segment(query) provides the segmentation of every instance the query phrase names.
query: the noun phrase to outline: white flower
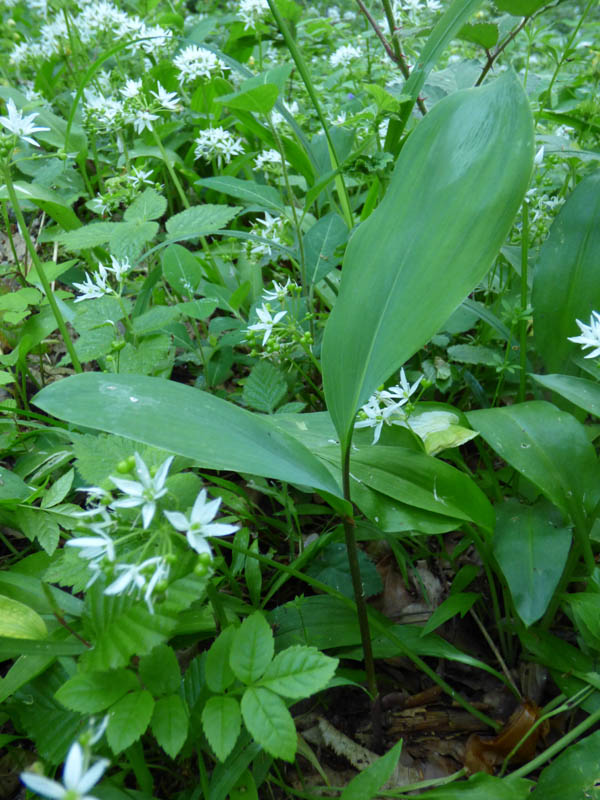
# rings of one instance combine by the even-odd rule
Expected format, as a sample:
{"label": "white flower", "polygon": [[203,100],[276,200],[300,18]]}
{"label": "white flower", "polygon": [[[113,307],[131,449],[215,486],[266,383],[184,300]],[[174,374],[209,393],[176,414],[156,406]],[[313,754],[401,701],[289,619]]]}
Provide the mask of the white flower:
{"label": "white flower", "polygon": [[98,272],[92,277],[89,273],[85,272],[85,283],[80,283],[74,282],[73,285],[81,294],[75,299],[75,303],[88,299],[92,299],[104,296],[111,291],[110,287],[107,282],[108,278],[108,274],[103,265],[99,263],[98,268]]}
{"label": "white flower", "polygon": [[262,346],[264,346],[268,340],[272,332],[273,328],[287,313],[287,311],[281,311],[276,313],[274,317],[271,314],[270,310],[263,304],[261,308],[257,308],[256,313],[260,321],[248,327],[248,331],[264,331]]}
{"label": "white flower", "polygon": [[33,121],[38,115],[38,113],[34,113],[26,117],[23,116],[22,112],[17,110],[16,105],[11,97],[7,103],[7,107],[8,117],[0,117],[0,123],[12,133],[27,142],[35,146],[39,147],[38,142],[30,134],[51,130],[46,127],[34,126]]}
{"label": "white flower", "polygon": [[268,149],[260,152],[254,159],[254,168],[258,170],[268,170],[272,171],[277,170],[282,163],[282,157],[279,151],[275,149]]}
{"label": "white flower", "polygon": [[395,404],[404,405],[417,389],[423,378],[422,374],[411,386],[407,379],[403,367],[400,372],[400,384],[381,391],[376,392],[376,395],[383,400],[386,405],[390,403]]}
{"label": "white flower", "polygon": [[335,68],[341,66],[348,66],[357,58],[361,57],[361,51],[352,45],[342,45],[329,58],[330,65]]}
{"label": "white flower", "polygon": [[265,301],[272,301],[277,300],[282,303],[289,295],[289,287],[298,288],[298,285],[289,278],[288,278],[285,284],[281,285],[274,281],[273,282],[273,290],[263,290],[262,296]]}
{"label": "white flower", "polygon": [[123,97],[127,99],[130,99],[138,96],[142,87],[142,79],[136,81],[129,78],[126,82],[124,87],[120,89],[120,92]]}
{"label": "white flower", "polygon": [[581,335],[574,337],[568,337],[568,340],[582,345],[582,349],[593,348],[590,353],[585,354],[584,358],[592,358],[600,356],[600,313],[593,310],[590,320],[590,325],[586,325],[577,319],[576,322],[581,331]]}
{"label": "white flower", "polygon": [[400,424],[399,420],[390,420],[391,416],[396,413],[398,407],[393,405],[382,408],[376,403],[370,401],[364,405],[359,413],[361,417],[354,425],[355,428],[369,427],[374,428],[374,433],[373,444],[376,444],[379,440],[383,424]]}
{"label": "white flower", "polygon": [[176,92],[167,92],[159,81],[158,83],[157,83],[157,92],[152,91],[150,92],[158,101],[162,107],[166,110],[176,111],[179,108],[180,100]]}
{"label": "white flower", "polygon": [[202,48],[195,45],[189,45],[176,55],[173,62],[179,73],[179,80],[183,83],[194,80],[199,77],[209,79],[215,74],[221,74],[226,68],[224,62],[213,53],[205,48]]}
{"label": "white flower", "polygon": [[[277,110],[272,110],[271,120],[274,126],[279,126],[283,124],[287,124],[287,119]],[[288,113],[293,116],[299,113],[299,105],[295,100],[288,104],[284,99],[282,102],[283,106]]]}
{"label": "white flower", "polygon": [[121,478],[110,476],[110,480],[123,492],[128,496],[111,502],[111,508],[128,508],[142,506],[142,513],[143,527],[147,528],[152,520],[156,510],[156,501],[166,494],[167,490],[164,485],[167,477],[168,471],[173,460],[173,455],[166,459],[156,472],[154,478],[152,478],[146,465],[137,452],[134,455],[136,463],[136,472],[139,482]]}
{"label": "white flower", "polygon": [[270,9],[267,0],[240,0],[238,15],[245,22],[244,29],[255,29],[260,21],[269,14]]}
{"label": "white flower", "polygon": [[[100,529],[97,536],[84,536],[75,538],[68,541],[65,545],[81,548],[80,557],[89,560],[101,560],[105,557],[113,563],[115,559],[115,551],[114,544],[110,536]],[[97,526],[104,523],[96,523]]]}
{"label": "white flower", "polygon": [[146,110],[136,110],[135,114],[130,116],[127,121],[133,124],[136,133],[141,134],[145,129],[152,130],[152,122],[158,119],[158,115],[152,113]]}
{"label": "white flower", "polygon": [[96,800],[93,796],[86,794],[99,781],[110,763],[107,759],[101,759],[88,769],[88,761],[80,744],[76,741],[70,748],[64,766],[62,784],[48,778],[33,773],[25,772],[21,774],[21,780],[29,789],[52,800]]}
{"label": "white flower", "polygon": [[117,280],[121,282],[123,278],[131,269],[131,265],[128,258],[126,257],[120,262],[115,256],[111,255],[111,259],[112,267],[107,267],[106,269],[114,274]]}
{"label": "white flower", "polygon": [[232,157],[239,155],[243,152],[243,144],[241,139],[233,136],[230,132],[219,126],[200,131],[199,135],[195,140],[196,145],[195,152],[195,157],[204,159],[210,161],[215,158],[219,167],[224,163],[229,163]]}
{"label": "white flower", "polygon": [[127,180],[132,184],[133,188],[137,188],[142,185],[152,185],[153,181],[150,179],[152,175],[152,170],[145,171],[136,167],[134,164],[131,168],[132,174],[127,176]]}
{"label": "white flower", "polygon": [[212,522],[218,511],[221,501],[221,497],[207,502],[207,491],[203,488],[196,498],[189,518],[179,512],[164,511],[165,515],[173,527],[180,531],[185,532],[189,544],[199,554],[205,553],[212,554],[210,546],[206,540],[207,537],[225,536],[235,532],[239,529],[239,525],[235,525]]}
{"label": "white flower", "polygon": [[357,428],[374,427],[374,434],[373,445],[379,440],[383,424],[408,427],[408,415],[401,409],[407,403],[422,381],[422,375],[411,385],[406,377],[404,369],[400,370],[400,383],[387,389],[379,389],[371,396],[366,404],[358,411],[358,420],[353,427]]}
{"label": "white flower", "polygon": [[[151,614],[155,612],[152,603],[152,594],[158,583],[168,577],[169,567],[161,556],[154,556],[137,565],[120,564],[115,567],[115,571],[122,572],[120,576],[104,590],[104,595],[119,595],[126,590],[129,594],[136,589],[144,590],[144,599]],[[152,577],[147,581],[147,574],[150,567],[154,567]]]}

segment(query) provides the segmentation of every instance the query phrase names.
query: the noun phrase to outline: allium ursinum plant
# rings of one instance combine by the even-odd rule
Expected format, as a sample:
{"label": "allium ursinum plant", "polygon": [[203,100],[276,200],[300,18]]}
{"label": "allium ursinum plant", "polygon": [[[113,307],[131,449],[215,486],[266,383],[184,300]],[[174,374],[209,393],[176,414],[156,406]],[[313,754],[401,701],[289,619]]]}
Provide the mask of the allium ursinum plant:
{"label": "allium ursinum plant", "polygon": [[583,351],[591,347],[591,352],[585,353],[584,358],[595,358],[600,356],[600,313],[597,311],[593,311],[591,316],[589,325],[584,324],[579,319],[575,320],[581,331],[580,335],[572,337],[568,337],[568,340],[581,345]]}
{"label": "allium ursinum plant", "polygon": [[[302,314],[303,303],[300,299],[301,287],[288,278],[284,285],[273,281],[273,290],[264,290],[262,296],[262,304],[256,307],[254,313],[259,320],[246,328],[246,341],[251,348],[253,354],[279,362],[293,364],[296,358],[306,355],[312,360],[312,336],[307,327],[313,316],[309,313]],[[275,311],[273,305],[277,301],[281,310]]]}
{"label": "allium ursinum plant", "polygon": [[[88,508],[72,514],[79,520],[80,535],[68,541],[67,545],[78,549],[80,557],[86,561],[91,575],[88,588],[102,575],[106,585],[103,591],[105,595],[135,594],[143,599],[152,614],[156,595],[162,596],[168,588],[171,566],[181,545],[174,542],[184,532],[190,548],[198,554],[197,574],[205,573],[212,560],[212,552],[209,542],[210,538],[229,535],[239,529],[238,525],[214,522],[222,498],[209,501],[205,488],[200,491],[188,516],[180,512],[163,508],[169,501],[166,483],[173,457],[168,458],[152,473],[137,452],[133,457],[118,464],[120,475],[109,478],[115,488],[109,491],[100,487],[91,487],[84,489],[92,503]],[[137,480],[122,476],[133,472]],[[159,514],[159,507],[169,524]]]}

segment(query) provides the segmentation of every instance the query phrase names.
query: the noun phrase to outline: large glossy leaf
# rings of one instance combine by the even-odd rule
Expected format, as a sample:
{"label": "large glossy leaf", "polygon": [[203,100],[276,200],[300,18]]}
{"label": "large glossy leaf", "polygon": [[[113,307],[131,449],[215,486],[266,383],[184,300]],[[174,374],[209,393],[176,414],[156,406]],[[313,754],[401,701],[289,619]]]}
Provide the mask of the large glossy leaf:
{"label": "large glossy leaf", "polygon": [[556,589],[568,557],[572,538],[570,529],[562,524],[559,512],[545,501],[532,506],[524,505],[513,499],[497,507],[497,521],[493,546],[494,554],[507,581],[517,613],[525,625],[529,626],[541,618],[545,612]]}
{"label": "large glossy leaf", "polygon": [[568,375],[553,374],[551,375],[532,375],[533,379],[546,388],[560,395],[574,404],[597,417],[600,417],[600,386],[597,382]]}
{"label": "large glossy leaf", "polygon": [[538,401],[533,401],[506,407],[480,410],[466,414],[470,423],[500,456],[539,488],[541,492],[569,517],[573,502],[578,503],[588,510],[592,510],[598,499],[600,486],[598,462],[594,449],[587,436],[584,427],[572,416],[549,403]]}
{"label": "large glossy leaf", "polygon": [[542,247],[535,271],[532,300],[535,342],[549,372],[574,372],[569,362],[571,356],[580,352],[580,346],[567,340],[580,334],[576,318],[588,325],[591,312],[600,308],[600,283],[598,279],[598,265],[600,261],[600,172],[596,172],[580,182],[558,214]]}
{"label": "large glossy leaf", "polygon": [[307,448],[277,428],[264,417],[247,411],[210,394],[185,385],[157,378],[131,375],[107,375],[96,373],[86,373],[55,382],[36,395],[34,402],[47,412],[72,423],[113,433],[192,458],[207,468],[234,470],[310,486],[339,497],[341,491],[327,470]]}
{"label": "large glossy leaf", "polygon": [[532,121],[528,101],[514,74],[508,73],[487,87],[456,92],[438,103],[420,123],[400,153],[387,194],[379,207],[357,230],[349,242],[344,261],[340,293],[326,327],[323,346],[324,389],[328,407],[340,438],[347,443],[356,411],[366,401],[375,388],[431,338],[489,268],[512,223],[528,183],[533,157]]}
{"label": "large glossy leaf", "polygon": [[600,746],[600,730],[578,742],[559,755],[556,760],[542,771],[537,785],[531,796],[531,800],[568,800],[578,798],[593,800],[600,798],[600,790],[598,786],[598,753]]}

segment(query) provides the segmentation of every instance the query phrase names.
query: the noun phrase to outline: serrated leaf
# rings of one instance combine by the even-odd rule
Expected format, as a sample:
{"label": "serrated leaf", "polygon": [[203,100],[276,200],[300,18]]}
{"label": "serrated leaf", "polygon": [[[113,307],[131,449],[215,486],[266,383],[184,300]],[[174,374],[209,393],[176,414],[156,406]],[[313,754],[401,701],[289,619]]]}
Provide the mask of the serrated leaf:
{"label": "serrated leaf", "polygon": [[204,732],[215,754],[219,760],[224,761],[230,753],[238,739],[241,728],[241,715],[239,703],[235,698],[220,695],[210,698],[205,704],[201,717]]}
{"label": "serrated leaf", "polygon": [[206,682],[210,690],[214,692],[221,692],[226,690],[235,680],[235,676],[229,662],[232,643],[236,633],[237,628],[233,626],[229,626],[222,631],[212,644],[206,655]]}
{"label": "serrated leaf", "polygon": [[175,758],[185,742],[188,734],[189,724],[189,718],[184,704],[180,696],[174,694],[157,700],[155,704],[151,722],[151,729],[158,743],[171,758]]}
{"label": "serrated leaf", "polygon": [[203,278],[203,269],[197,258],[186,248],[177,244],[171,244],[164,250],[161,258],[164,278],[180,296],[192,297]]}
{"label": "serrated leaf", "polygon": [[130,342],[119,352],[119,372],[124,375],[160,375],[165,372],[169,373],[172,367],[175,351],[170,334],[146,335],[136,346]]}
{"label": "serrated leaf", "polygon": [[255,410],[271,414],[283,399],[287,391],[287,384],[279,370],[267,361],[260,360],[252,369],[244,385],[242,399],[247,406]]}
{"label": "serrated leaf", "polygon": [[260,687],[248,687],[244,692],[241,703],[242,716],[246,727],[255,740],[272,756],[291,762],[294,758],[297,746],[297,736],[294,722],[283,700],[277,695],[267,689]]}
{"label": "serrated leaf", "polygon": [[57,238],[58,243],[61,244],[69,250],[76,250],[92,248],[99,246],[106,243],[114,232],[119,227],[120,223],[106,222],[98,222],[86,225],[71,231],[60,234]]}
{"label": "serrated leaf", "polygon": [[[335,542],[328,545],[323,549],[306,570],[308,575],[325,583],[349,597],[353,597],[353,588],[346,547],[344,543]],[[362,584],[365,596],[369,597],[382,591],[382,582],[378,572],[373,562],[363,551],[359,549],[358,556]]]}
{"label": "serrated leaf", "polygon": [[450,360],[469,364],[479,364],[491,366],[500,366],[503,362],[504,358],[499,352],[487,347],[478,345],[455,345],[448,347],[447,351]]}
{"label": "serrated leaf", "polygon": [[32,493],[32,490],[21,478],[11,471],[3,467],[0,467],[0,500],[25,499]]}
{"label": "serrated leaf", "polygon": [[41,508],[51,508],[62,502],[69,492],[71,488],[74,478],[74,470],[70,469],[53,484],[43,496],[41,504]]}
{"label": "serrated leaf", "polygon": [[27,538],[31,541],[37,540],[42,548],[51,556],[56,549],[60,538],[60,533],[59,526],[48,513],[40,509],[34,510],[34,507],[19,507],[15,513],[15,520],[20,529]]}
{"label": "serrated leaf", "polygon": [[225,227],[237,214],[240,208],[221,205],[204,204],[187,209],[171,217],[166,223],[166,227],[170,240],[182,239],[212,234]]}
{"label": "serrated leaf", "polygon": [[144,313],[133,319],[132,326],[134,334],[140,336],[159,331],[160,331],[180,317],[179,307],[175,306],[156,305]]}
{"label": "serrated leaf", "polygon": [[261,612],[255,612],[244,620],[242,624],[235,633],[230,652],[230,665],[236,677],[244,683],[249,684],[259,679],[263,674],[273,657],[274,651],[274,639],[270,626]]}
{"label": "serrated leaf", "polygon": [[154,697],[166,694],[172,694],[178,691],[181,681],[181,675],[178,661],[173,649],[165,644],[157,646],[148,654],[140,658],[139,665],[139,673],[143,683],[152,693]]}
{"label": "serrated leaf", "polygon": [[43,639],[47,636],[47,630],[45,622],[39,614],[25,604],[0,594],[0,636],[13,638],[38,640]]}
{"label": "serrated leaf", "polygon": [[228,195],[252,204],[275,209],[280,212],[284,210],[284,205],[278,191],[270,186],[229,176],[217,176],[203,179],[196,181],[196,185],[205,187]]}
{"label": "serrated leaf", "polygon": [[139,220],[144,221],[153,220],[157,219],[163,215],[167,207],[167,200],[153,188],[146,188],[144,192],[134,200],[134,201],[124,213],[124,221],[131,222]]}
{"label": "serrated leaf", "polygon": [[329,682],[333,676],[338,664],[338,659],[328,657],[315,648],[297,645],[290,647],[278,654],[269,665],[261,680],[260,685],[276,693],[291,699],[302,699],[323,689]]}
{"label": "serrated leaf", "polygon": [[154,239],[159,229],[158,223],[151,221],[144,222],[137,220],[133,222],[121,222],[118,226],[111,234],[109,238],[109,247],[112,254],[118,259],[127,259],[132,262],[135,262],[141,254],[146,244]]}
{"label": "serrated leaf", "polygon": [[109,711],[109,720],[106,733],[108,743],[114,753],[118,754],[127,748],[141,737],[148,727],[153,713],[155,702],[150,693],[146,689],[139,691],[133,692],[120,699]]}
{"label": "serrated leaf", "polygon": [[125,695],[139,686],[138,680],[132,671],[124,669],[117,669],[104,672],[90,672],[78,673],[67,681],[55,694],[56,699],[69,709],[83,713],[92,714],[102,711],[115,703]]}

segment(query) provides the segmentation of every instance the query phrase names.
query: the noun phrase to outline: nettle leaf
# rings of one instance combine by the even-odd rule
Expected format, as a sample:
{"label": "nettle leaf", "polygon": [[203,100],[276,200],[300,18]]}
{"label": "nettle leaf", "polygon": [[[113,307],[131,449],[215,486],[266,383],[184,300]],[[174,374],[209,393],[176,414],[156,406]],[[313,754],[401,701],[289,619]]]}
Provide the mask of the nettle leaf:
{"label": "nettle leaf", "polygon": [[191,297],[198,287],[204,275],[202,266],[194,254],[184,247],[177,244],[171,244],[163,251],[162,260],[163,275],[168,284],[182,297]]}
{"label": "nettle leaf", "polygon": [[333,676],[339,662],[338,660],[325,655],[314,647],[292,646],[278,654],[269,665],[260,681],[260,685],[272,691],[291,699],[299,699],[307,697],[325,688]]}
{"label": "nettle leaf", "polygon": [[187,738],[189,727],[189,717],[185,706],[180,696],[175,694],[158,699],[155,703],[151,721],[151,729],[158,743],[171,758],[175,758],[177,754],[181,749]]}
{"label": "nettle leaf", "polygon": [[131,205],[124,213],[124,221],[131,222],[139,220],[144,221],[159,219],[165,213],[167,206],[167,200],[153,188],[147,188],[141,195],[137,197]]}
{"label": "nettle leaf", "polygon": [[219,205],[204,204],[187,209],[171,217],[166,223],[166,227],[170,240],[183,239],[212,234],[226,227],[242,208]]}
{"label": "nettle leaf", "polygon": [[24,535],[32,542],[37,540],[42,548],[51,556],[56,549],[60,538],[60,530],[58,525],[51,515],[43,510],[32,507],[20,507],[15,512],[15,519],[16,523]]}
{"label": "nettle leaf", "polygon": [[216,696],[210,698],[205,705],[201,715],[203,729],[209,743],[218,759],[224,761],[232,750],[239,736],[241,728],[241,717],[240,706],[236,698],[224,696]]}
{"label": "nettle leaf", "polygon": [[112,705],[129,692],[138,688],[139,684],[135,675],[132,671],[125,669],[118,669],[104,672],[92,672],[78,673],[67,681],[55,694],[56,699],[69,709],[84,713],[92,714],[102,711]]}
{"label": "nettle leaf", "polygon": [[40,615],[28,606],[11,598],[0,594],[0,636],[13,638],[38,640],[46,638],[47,634],[46,624]]}
{"label": "nettle leaf", "polygon": [[449,359],[460,363],[475,364],[480,364],[490,366],[501,366],[505,358],[499,352],[488,347],[476,345],[454,345],[447,348]]}
{"label": "nettle leaf", "polygon": [[175,306],[170,306],[158,305],[152,307],[148,311],[133,319],[132,328],[135,335],[141,336],[158,331],[162,330],[179,318],[180,314],[179,308]]}
{"label": "nettle leaf", "polygon": [[232,643],[230,655],[230,665],[236,677],[244,683],[249,684],[257,680],[262,676],[273,657],[274,651],[274,641],[273,634],[269,625],[262,613],[255,612],[246,618],[236,632]]}
{"label": "nettle leaf", "polygon": [[206,682],[210,690],[214,692],[220,692],[224,691],[233,684],[235,677],[234,673],[230,665],[230,656],[231,648],[237,629],[235,626],[229,626],[223,630],[213,642],[206,655]]}
{"label": "nettle leaf", "polygon": [[149,691],[145,690],[133,692],[120,699],[116,704],[111,707],[109,714],[109,720],[106,733],[108,743],[114,754],[120,753],[140,738],[147,728],[152,717],[155,702]]}
{"label": "nettle leaf", "polygon": [[181,681],[181,675],[178,661],[173,649],[165,644],[157,646],[148,654],[139,659],[139,673],[143,683],[152,693],[155,697],[165,694],[172,694],[178,691]]}
{"label": "nettle leaf", "polygon": [[43,497],[41,503],[41,508],[51,508],[62,502],[69,492],[73,483],[75,473],[73,469],[70,469],[55,482],[47,491]]}
{"label": "nettle leaf", "polygon": [[71,231],[63,233],[56,237],[56,241],[61,244],[69,250],[78,250],[92,248],[105,244],[114,232],[119,227],[120,223],[108,222],[99,222],[86,225]]}
{"label": "nettle leaf", "polygon": [[[356,411],[378,387],[439,330],[445,321],[486,273],[509,231],[527,187],[533,161],[533,128],[529,101],[515,75],[507,73],[486,87],[457,91],[440,101],[418,124],[401,151],[385,197],[377,209],[355,230],[346,249],[339,294],[325,329],[322,354],[324,390],[328,408],[344,447],[349,443]],[[416,68],[410,78],[419,79]]]}
{"label": "nettle leaf", "polygon": [[111,253],[118,259],[128,259],[132,262],[136,261],[142,253],[145,245],[154,239],[160,227],[157,222],[137,220],[132,222],[121,222],[113,232],[108,240]]}
{"label": "nettle leaf", "polygon": [[247,406],[255,410],[272,414],[285,396],[287,391],[287,384],[284,377],[276,367],[267,361],[260,360],[252,369],[244,384],[242,399]]}
{"label": "nettle leaf", "polygon": [[[353,597],[353,587],[348,560],[347,549],[344,543],[336,542],[328,545],[321,551],[306,570],[308,575],[325,583],[349,597]],[[365,596],[369,597],[382,591],[382,582],[378,572],[373,562],[363,551],[359,549],[358,556],[362,584]]]}
{"label": "nettle leaf", "polygon": [[272,756],[292,762],[294,758],[297,746],[297,735],[293,719],[284,702],[278,695],[262,687],[248,687],[244,692],[241,703],[242,716],[246,727],[254,739]]}

